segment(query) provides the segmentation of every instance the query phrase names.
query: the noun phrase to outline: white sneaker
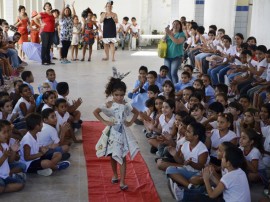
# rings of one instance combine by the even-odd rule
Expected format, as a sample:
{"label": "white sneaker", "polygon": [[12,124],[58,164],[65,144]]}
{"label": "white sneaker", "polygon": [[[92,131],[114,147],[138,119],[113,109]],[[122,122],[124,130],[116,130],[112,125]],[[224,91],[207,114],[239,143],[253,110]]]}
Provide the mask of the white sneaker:
{"label": "white sneaker", "polygon": [[49,176],[53,173],[52,169],[48,168],[47,169],[39,170],[38,169],[37,174],[44,176]]}
{"label": "white sneaker", "polygon": [[174,183],[172,179],[170,178],[168,178],[168,187],[170,191],[174,198],[175,198],[174,193]]}
{"label": "white sneaker", "polygon": [[177,201],[181,201],[184,197],[184,189],[179,187],[178,186],[175,182],[174,184],[174,194],[175,198]]}

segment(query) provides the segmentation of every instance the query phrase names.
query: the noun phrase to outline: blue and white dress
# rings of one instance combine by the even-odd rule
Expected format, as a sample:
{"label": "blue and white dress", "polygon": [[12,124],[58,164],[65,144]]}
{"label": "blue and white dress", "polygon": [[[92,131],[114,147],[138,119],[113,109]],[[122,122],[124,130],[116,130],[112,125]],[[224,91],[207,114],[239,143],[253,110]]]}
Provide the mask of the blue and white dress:
{"label": "blue and white dress", "polygon": [[131,160],[135,157],[139,150],[137,142],[130,128],[125,126],[125,122],[130,114],[133,108],[129,103],[123,104],[119,104],[114,102],[110,108],[107,108],[106,104],[100,107],[101,111],[107,116],[109,117],[114,124],[113,126],[108,126],[104,129],[100,138],[96,146],[96,153],[97,157],[107,156],[110,155],[116,161],[121,164],[123,163],[123,159],[130,151]]}

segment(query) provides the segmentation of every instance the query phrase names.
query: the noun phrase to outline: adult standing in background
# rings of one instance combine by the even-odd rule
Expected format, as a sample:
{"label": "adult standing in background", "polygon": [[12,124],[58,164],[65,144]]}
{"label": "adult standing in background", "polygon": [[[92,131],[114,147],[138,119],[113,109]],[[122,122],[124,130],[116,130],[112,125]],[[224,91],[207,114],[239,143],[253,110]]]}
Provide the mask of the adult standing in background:
{"label": "adult standing in background", "polygon": [[60,15],[60,22],[59,20],[60,28],[60,37],[62,45],[61,56],[62,58],[61,63],[66,64],[71,62],[68,60],[67,59],[68,51],[71,44],[73,33],[73,17],[71,16],[76,15],[76,13],[74,8],[74,4],[75,2],[72,3],[72,12],[68,4],[66,7],[65,2],[64,0],[63,3],[63,9]]}
{"label": "adult standing in background", "polygon": [[106,57],[101,60],[105,61],[109,60],[109,52],[111,49],[112,61],[115,61],[115,43],[117,42],[116,35],[116,23],[118,23],[118,19],[117,14],[112,12],[112,9],[113,1],[109,1],[106,5],[106,12],[101,15],[100,23],[103,23],[103,40],[105,53]]}
{"label": "adult standing in background", "polygon": [[37,11],[32,11],[32,19],[30,24],[31,34],[30,33],[31,38],[31,42],[34,43],[38,43],[39,45],[40,41],[39,35],[40,29],[40,28],[35,22],[33,19],[34,17],[38,15]]}
{"label": "adult standing in background", "polygon": [[[56,64],[51,62],[50,51],[51,46],[53,42],[53,37],[55,25],[55,20],[53,15],[51,12],[52,8],[51,3],[47,2],[46,2],[43,7],[44,12],[39,13],[34,19],[35,23],[39,26],[41,27],[42,31],[40,35],[41,35],[42,45],[41,53],[42,65],[53,65]],[[40,25],[39,20],[43,21],[42,22]]]}
{"label": "adult standing in background", "polygon": [[19,50],[18,50],[20,58],[23,59],[24,59],[24,54],[22,50],[22,46],[23,42],[28,42],[28,30],[29,20],[28,16],[26,12],[26,8],[24,6],[20,5],[18,9],[19,13],[19,16],[17,17],[15,25],[18,29],[18,31],[21,35],[20,40],[18,42],[19,46]]}
{"label": "adult standing in background", "polygon": [[169,73],[168,75],[171,80],[174,84],[178,83],[178,70],[181,64],[183,55],[184,55],[183,45],[186,39],[184,32],[182,30],[182,26],[180,21],[179,20],[175,20],[172,25],[172,29],[169,29],[169,26],[165,28],[166,35],[165,38],[167,45],[167,50],[166,57],[164,60],[164,65],[166,65],[169,69]]}

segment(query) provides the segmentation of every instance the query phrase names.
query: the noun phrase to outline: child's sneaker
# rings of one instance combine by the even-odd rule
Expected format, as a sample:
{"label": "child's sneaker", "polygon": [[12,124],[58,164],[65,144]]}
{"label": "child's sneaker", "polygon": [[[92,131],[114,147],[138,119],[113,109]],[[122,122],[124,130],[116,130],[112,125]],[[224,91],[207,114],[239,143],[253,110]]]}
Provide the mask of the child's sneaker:
{"label": "child's sneaker", "polygon": [[70,162],[68,161],[63,161],[57,164],[57,169],[59,170],[63,170],[69,167],[70,166]]}
{"label": "child's sneaker", "polygon": [[184,197],[184,189],[179,187],[176,182],[175,184],[174,182],[174,192],[173,190],[175,198],[177,201],[182,201]]}
{"label": "child's sneaker", "polygon": [[68,160],[70,157],[71,156],[70,153],[63,153],[62,156],[61,160],[64,161]]}
{"label": "child's sneaker", "polygon": [[37,174],[44,176],[49,176],[53,173],[52,169],[48,168],[47,169],[39,170],[38,169]]}

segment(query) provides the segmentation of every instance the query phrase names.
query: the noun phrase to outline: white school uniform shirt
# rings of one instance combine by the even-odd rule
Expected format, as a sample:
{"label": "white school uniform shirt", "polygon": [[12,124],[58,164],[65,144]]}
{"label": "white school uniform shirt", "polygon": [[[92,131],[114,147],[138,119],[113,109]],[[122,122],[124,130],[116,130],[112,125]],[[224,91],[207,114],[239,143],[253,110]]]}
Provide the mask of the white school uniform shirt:
{"label": "white school uniform shirt", "polygon": [[122,22],[121,27],[124,32],[128,32],[131,25],[130,23],[124,24]]}
{"label": "white school uniform shirt", "polygon": [[59,133],[60,129],[60,125],[61,126],[66,122],[67,122],[70,116],[71,115],[67,112],[65,113],[63,117],[56,111],[55,112],[57,119],[57,124],[56,128]]}
{"label": "white school uniform shirt", "polygon": [[[225,142],[229,142],[237,137],[235,133],[233,131],[229,130],[227,134],[225,136],[221,137],[220,136],[219,130],[218,129],[214,129],[212,130],[211,143],[211,156],[216,157],[217,157],[217,150],[218,146],[222,143]],[[216,149],[212,149],[215,148],[216,148]]]}
{"label": "white school uniform shirt", "polygon": [[[202,154],[206,152],[208,153],[208,150],[206,146],[200,140],[198,143],[191,151],[190,148],[190,142],[188,141],[182,145],[181,150],[182,153],[185,161],[190,160],[191,160],[195,163],[198,163],[198,157]],[[185,165],[187,166],[183,166],[189,171],[194,172],[198,172],[201,170],[197,170],[190,166],[191,165]],[[209,154],[207,160],[206,165],[209,163],[210,159]]]}
{"label": "white school uniform shirt", "polygon": [[203,123],[208,120],[207,119],[206,117],[202,117],[202,118],[199,122],[199,123]]}
{"label": "white school uniform shirt", "polygon": [[44,104],[41,111],[45,110],[43,109],[52,108],[46,104]]}
{"label": "white school uniform shirt", "polygon": [[266,169],[265,168],[265,167],[262,160],[262,155],[259,150],[255,147],[253,147],[251,151],[246,155],[244,153],[244,149],[243,147],[239,147],[243,152],[245,159],[250,162],[253,160],[258,160],[258,170]]}
{"label": "white school uniform shirt", "polygon": [[[265,138],[264,143],[264,150],[268,152],[270,152],[270,135],[268,134],[269,135]],[[266,154],[263,154],[263,162],[266,167],[270,167],[270,155]]]}
{"label": "white school uniform shirt", "polygon": [[[10,114],[9,113],[6,119],[8,121],[10,121],[12,117],[13,113]],[[4,119],[3,118],[3,114],[0,110],[0,120]]]}
{"label": "white school uniform shirt", "polygon": [[256,70],[257,69],[258,72],[260,68],[263,67],[264,67],[264,71],[260,77],[258,78],[266,79],[267,78],[267,74],[268,66],[267,60],[265,57],[262,61],[258,62],[257,66]]}
{"label": "white school uniform shirt", "polygon": [[266,72],[267,71],[266,81],[270,81],[270,63],[268,63],[267,68]]}
{"label": "white school uniform shirt", "polygon": [[34,159],[32,160],[26,161],[24,158],[24,145],[28,145],[30,148],[30,155],[33,155],[39,153],[39,145],[37,139],[34,138],[30,133],[31,132],[27,132],[25,136],[22,139],[20,143],[20,162],[24,163],[26,166],[26,171],[30,165],[32,161],[39,159],[39,158]]}
{"label": "white school uniform shirt", "polygon": [[[178,151],[182,145],[186,142],[188,141],[186,140],[185,136],[184,136],[180,138],[177,138],[176,145],[176,149],[177,153]],[[180,136],[178,132],[177,134],[177,137]]]}
{"label": "white school uniform shirt", "polygon": [[24,118],[24,116],[20,108],[20,104],[23,103],[27,104],[26,105],[27,110],[30,108],[31,104],[31,103],[26,100],[22,97],[21,97],[16,104],[14,108],[12,113],[17,114],[15,113],[19,113],[19,118]]}
{"label": "white school uniform shirt", "polygon": [[[225,47],[224,46],[223,53],[225,53],[228,57],[228,55],[232,56],[236,55],[236,48],[234,46],[230,46],[228,49]],[[227,60],[227,58],[224,58],[223,62],[226,62]]]}
{"label": "white school uniform shirt", "polygon": [[173,127],[175,120],[175,115],[173,114],[170,120],[168,121],[170,122],[166,122],[165,120],[165,116],[163,113],[159,118],[159,124],[161,125],[162,131],[162,135],[165,131],[166,132],[170,133]]}
{"label": "white school uniform shirt", "polygon": [[[8,161],[8,158],[6,158],[6,159],[2,164],[1,166],[0,164],[0,178],[5,179],[8,177],[9,177],[10,169]],[[9,148],[8,144],[4,143],[1,143],[1,145],[3,149],[3,151],[0,150],[0,159],[3,155],[5,150],[9,150]]]}
{"label": "white school uniform shirt", "polygon": [[60,140],[58,136],[58,133],[55,127],[52,127],[51,125],[44,123],[42,129],[40,133],[38,133],[37,138],[40,147],[43,146],[47,146],[53,144],[57,144],[61,141]]}
{"label": "white school uniform shirt", "polygon": [[223,199],[227,202],[251,202],[251,199],[249,185],[246,174],[245,173],[242,169],[238,168],[238,169],[231,171],[227,173],[223,176],[222,177],[220,181],[224,185],[225,189],[223,191]]}
{"label": "white school uniform shirt", "polygon": [[132,23],[130,26],[130,27],[133,33],[138,33],[140,29],[140,27],[137,23],[135,27]]}

